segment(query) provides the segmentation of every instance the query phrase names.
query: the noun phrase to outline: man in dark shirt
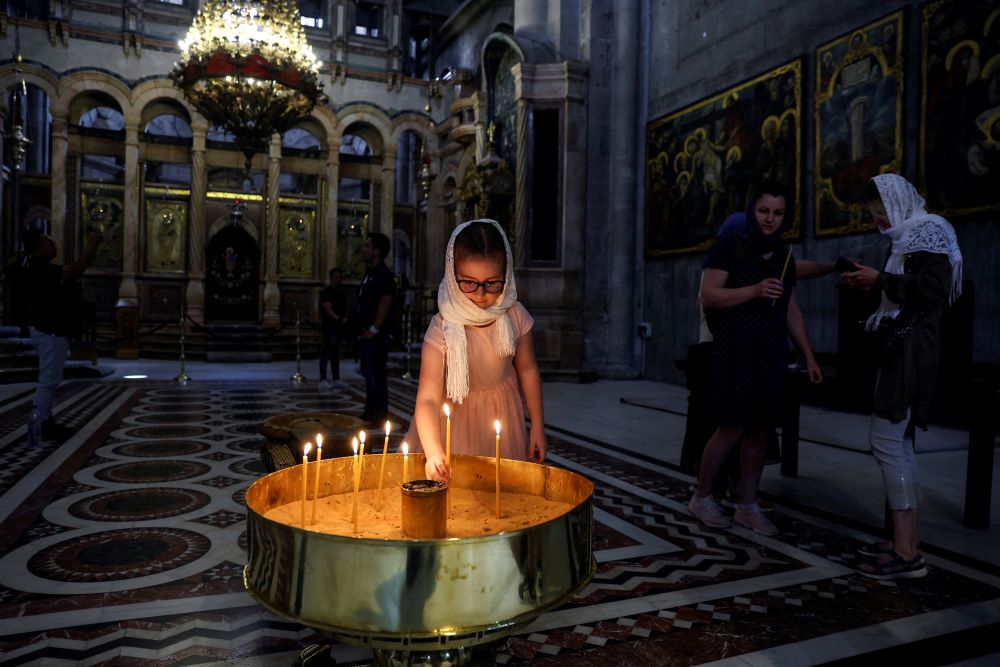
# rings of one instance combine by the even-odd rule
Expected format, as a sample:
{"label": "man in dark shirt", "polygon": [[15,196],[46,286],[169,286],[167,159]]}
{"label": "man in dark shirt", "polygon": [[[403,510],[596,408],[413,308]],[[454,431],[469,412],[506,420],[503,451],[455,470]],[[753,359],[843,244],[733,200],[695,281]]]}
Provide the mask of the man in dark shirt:
{"label": "man in dark shirt", "polygon": [[[320,355],[319,367],[320,381],[318,386],[322,389],[331,389],[341,384],[339,370],[341,341],[343,333],[343,325],[346,318],[347,306],[345,297],[338,289],[342,280],[342,271],[338,268],[332,268],[329,273],[329,283],[322,291],[320,297],[320,312],[323,342]],[[329,363],[332,382],[327,380],[327,367]]]}
{"label": "man in dark shirt", "polygon": [[360,346],[360,366],[366,385],[366,403],[362,419],[375,426],[381,426],[388,417],[388,390],[387,365],[390,336],[387,330],[391,320],[395,287],[394,275],[384,261],[390,250],[390,240],[386,235],[375,232],[369,234],[362,248],[362,259],[368,269],[359,287],[356,310],[357,335]]}
{"label": "man in dark shirt", "polygon": [[69,336],[73,323],[72,317],[76,309],[77,293],[73,280],[88,268],[103,238],[101,234],[94,232],[88,238],[83,253],[74,264],[65,265],[52,263],[57,254],[57,248],[52,238],[39,230],[33,229],[26,232],[23,237],[26,259],[22,275],[22,296],[25,300],[30,336],[38,355],[39,375],[33,405],[41,424],[41,436],[47,440],[66,441],[76,430],[56,423],[50,414],[54,393],[63,378],[65,362],[69,351]]}

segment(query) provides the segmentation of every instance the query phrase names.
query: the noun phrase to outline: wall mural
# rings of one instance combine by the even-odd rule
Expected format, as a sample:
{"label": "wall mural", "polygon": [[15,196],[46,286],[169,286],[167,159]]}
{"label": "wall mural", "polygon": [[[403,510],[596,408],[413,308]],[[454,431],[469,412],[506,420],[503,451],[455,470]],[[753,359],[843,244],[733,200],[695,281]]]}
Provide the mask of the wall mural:
{"label": "wall mural", "polygon": [[146,267],[148,271],[165,272],[182,272],[184,268],[184,254],[186,233],[187,203],[182,201],[146,199]]}
{"label": "wall mural", "polygon": [[316,211],[307,209],[282,209],[279,214],[280,226],[279,255],[279,271],[282,275],[308,277],[313,277],[313,260],[314,234]]}
{"label": "wall mural", "polygon": [[920,136],[920,188],[927,198],[929,207],[944,214],[961,214],[1000,209],[1000,101],[1000,0],[936,0],[923,6],[922,93]]}
{"label": "wall mural", "polygon": [[887,172],[902,172],[903,48],[903,12],[899,11],[855,30],[819,47],[816,53],[816,68],[815,233],[817,237],[869,231],[875,228],[859,203],[863,190],[870,177]]}
{"label": "wall mural", "polygon": [[750,186],[757,177],[785,183],[793,193],[795,203],[784,239],[798,239],[801,234],[801,97],[802,61],[796,60],[699,102],[653,121],[647,126],[647,189],[645,249],[648,257],[704,251],[712,245],[719,226],[730,213],[746,209]]}

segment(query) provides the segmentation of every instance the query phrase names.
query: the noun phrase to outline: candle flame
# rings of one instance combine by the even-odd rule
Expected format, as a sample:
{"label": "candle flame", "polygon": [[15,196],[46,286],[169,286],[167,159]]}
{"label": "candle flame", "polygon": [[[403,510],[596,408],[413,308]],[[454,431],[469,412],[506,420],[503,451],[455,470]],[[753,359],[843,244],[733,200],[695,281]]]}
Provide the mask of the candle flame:
{"label": "candle flame", "polygon": [[499,436],[500,432],[501,429],[499,420],[495,420],[494,423],[495,430],[497,435]]}
{"label": "candle flame", "polygon": [[390,432],[390,422],[387,420],[385,423],[385,431],[387,438]]}
{"label": "candle flame", "polygon": [[316,439],[316,443],[317,449],[321,449],[323,444],[323,438],[322,434],[317,434]]}
{"label": "candle flame", "polygon": [[361,445],[365,445],[364,444],[366,440],[366,433],[364,430],[360,431],[359,432],[359,438]]}
{"label": "candle flame", "polygon": [[354,454],[356,455],[358,454],[359,446],[359,442],[357,437],[353,437],[355,438],[352,438],[352,445]]}
{"label": "candle flame", "polygon": [[401,450],[404,456],[404,457],[408,455],[408,445],[409,444],[404,441],[403,441],[401,446]]}
{"label": "candle flame", "polygon": [[446,402],[443,406],[444,414],[445,412],[446,417],[450,417],[450,408],[449,406]]}
{"label": "candle flame", "polygon": [[304,457],[308,456],[308,455],[311,450],[312,444],[310,443],[306,443],[303,449],[303,455]]}

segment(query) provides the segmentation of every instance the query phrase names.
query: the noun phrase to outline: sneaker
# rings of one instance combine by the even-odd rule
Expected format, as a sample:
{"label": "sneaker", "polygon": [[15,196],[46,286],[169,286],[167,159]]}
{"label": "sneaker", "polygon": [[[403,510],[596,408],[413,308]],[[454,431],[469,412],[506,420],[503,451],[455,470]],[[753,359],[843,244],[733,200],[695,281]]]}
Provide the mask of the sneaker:
{"label": "sneaker", "polygon": [[734,520],[737,524],[750,529],[759,534],[767,536],[773,536],[778,535],[779,531],[775,524],[768,519],[763,513],[764,511],[756,501],[752,504],[737,504],[736,510],[734,516]]}
{"label": "sneaker", "polygon": [[695,517],[708,526],[720,528],[726,528],[731,526],[731,522],[722,512],[712,495],[700,497],[695,492],[688,504],[688,508]]}
{"label": "sneaker", "polygon": [[340,380],[335,380],[331,382],[331,388],[335,390],[344,390],[348,389],[348,385],[344,382]]}
{"label": "sneaker", "polygon": [[57,423],[51,418],[42,422],[41,429],[42,439],[62,443],[68,440],[77,430]]}

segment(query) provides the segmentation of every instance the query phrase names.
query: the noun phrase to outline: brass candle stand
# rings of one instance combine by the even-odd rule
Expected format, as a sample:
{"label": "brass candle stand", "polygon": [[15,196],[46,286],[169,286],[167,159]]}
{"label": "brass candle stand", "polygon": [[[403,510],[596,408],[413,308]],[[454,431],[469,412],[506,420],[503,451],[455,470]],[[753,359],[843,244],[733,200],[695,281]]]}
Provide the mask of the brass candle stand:
{"label": "brass candle stand", "polygon": [[306,381],[306,377],[301,372],[300,336],[300,312],[297,306],[296,308],[295,313],[295,326],[296,334],[295,338],[296,350],[296,371],[290,379],[295,384],[301,384]]}
{"label": "brass candle stand", "polygon": [[179,358],[180,364],[180,369],[178,375],[174,378],[174,382],[182,386],[187,384],[193,379],[186,373],[185,336],[185,314],[182,314],[179,321],[180,335],[180,354]]}
{"label": "brass candle stand", "polygon": [[[264,518],[270,510],[301,499],[301,466],[288,467],[257,480],[246,492],[248,560],[243,576],[247,591],[264,607],[281,616],[320,630],[343,643],[372,648],[377,665],[384,667],[453,667],[492,664],[482,653],[491,654],[491,646],[520,631],[542,613],[562,605],[588,582],[596,569],[593,553],[592,483],[577,473],[523,461],[504,460],[503,492],[538,496],[565,503],[570,509],[555,518],[500,533],[437,539],[372,539],[323,532]],[[493,492],[493,457],[454,456],[451,487]],[[320,497],[353,492],[352,456],[322,460]],[[403,473],[403,455],[389,454],[385,483],[400,484]],[[361,489],[375,489],[379,475],[376,466],[368,466],[362,475]]]}

